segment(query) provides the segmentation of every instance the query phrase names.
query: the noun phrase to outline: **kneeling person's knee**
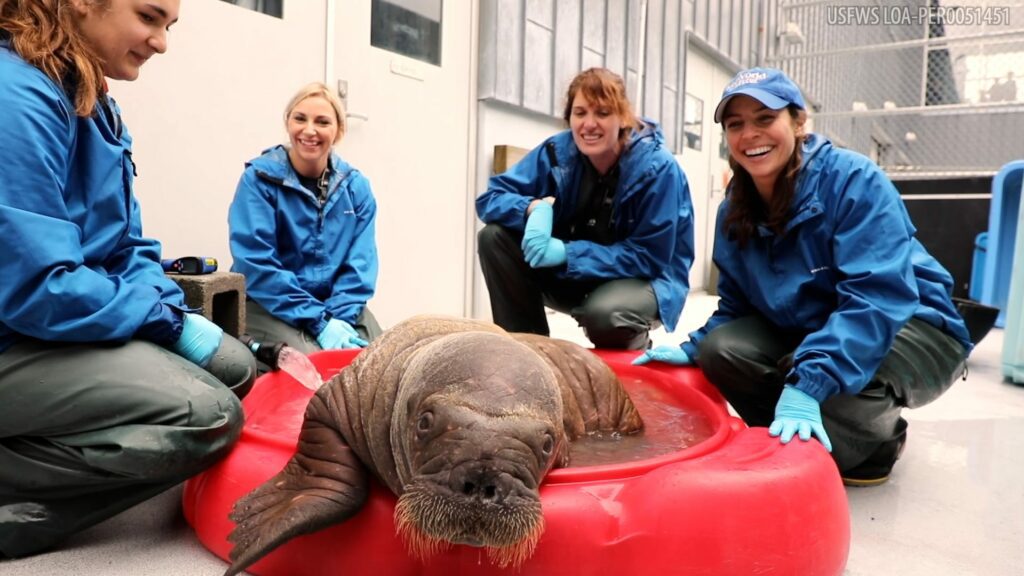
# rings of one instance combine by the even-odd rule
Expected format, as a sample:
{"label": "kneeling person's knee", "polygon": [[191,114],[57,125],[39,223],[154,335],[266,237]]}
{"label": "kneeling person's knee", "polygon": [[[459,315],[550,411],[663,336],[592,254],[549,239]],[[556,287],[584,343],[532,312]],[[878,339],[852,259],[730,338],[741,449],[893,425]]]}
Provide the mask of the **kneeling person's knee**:
{"label": "kneeling person's knee", "polygon": [[630,312],[621,310],[613,306],[586,306],[581,313],[577,315],[577,320],[590,340],[597,348],[610,349],[642,349],[647,347],[649,341],[647,328]]}
{"label": "kneeling person's knee", "polygon": [[225,336],[221,344],[207,368],[207,370],[219,380],[239,398],[243,398],[250,390],[257,376],[257,362],[255,357],[245,345],[233,337]]}

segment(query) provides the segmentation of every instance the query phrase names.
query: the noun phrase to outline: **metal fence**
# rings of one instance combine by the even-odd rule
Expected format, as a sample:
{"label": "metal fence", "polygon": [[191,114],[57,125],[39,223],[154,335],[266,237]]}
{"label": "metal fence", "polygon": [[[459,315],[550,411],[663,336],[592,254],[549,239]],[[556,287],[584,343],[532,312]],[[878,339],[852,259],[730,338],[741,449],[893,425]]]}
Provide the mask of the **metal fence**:
{"label": "metal fence", "polygon": [[894,178],[942,178],[993,174],[1008,161],[1024,158],[1024,0],[899,0],[882,2],[874,0],[780,0],[770,9],[768,64],[782,68],[804,89],[812,109],[813,130],[873,158]]}

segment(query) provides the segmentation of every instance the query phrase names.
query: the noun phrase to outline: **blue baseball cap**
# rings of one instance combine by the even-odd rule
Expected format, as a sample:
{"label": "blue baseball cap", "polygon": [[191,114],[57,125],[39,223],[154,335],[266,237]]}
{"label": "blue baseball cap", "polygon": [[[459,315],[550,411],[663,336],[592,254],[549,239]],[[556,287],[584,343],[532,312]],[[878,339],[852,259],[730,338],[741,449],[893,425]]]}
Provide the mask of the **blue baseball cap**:
{"label": "blue baseball cap", "polygon": [[714,115],[714,122],[720,123],[728,102],[736,95],[746,95],[759,101],[769,109],[780,110],[792,104],[802,109],[806,109],[806,105],[800,90],[795,83],[780,70],[769,68],[752,68],[740,72],[726,85]]}

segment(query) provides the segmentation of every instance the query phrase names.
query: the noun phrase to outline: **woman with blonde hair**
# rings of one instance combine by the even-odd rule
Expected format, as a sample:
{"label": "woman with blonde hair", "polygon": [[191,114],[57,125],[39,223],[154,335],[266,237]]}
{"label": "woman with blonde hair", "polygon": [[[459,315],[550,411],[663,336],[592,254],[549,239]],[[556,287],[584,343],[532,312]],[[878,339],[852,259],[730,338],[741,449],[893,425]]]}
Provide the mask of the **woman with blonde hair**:
{"label": "woman with blonde hair", "polygon": [[51,548],[70,535],[110,517],[204,470],[227,452],[240,433],[243,417],[239,400],[255,379],[256,363],[247,348],[211,322],[185,308],[182,290],[162,273],[159,242],[143,236],[139,207],[132,190],[134,171],[130,138],[116,104],[107,93],[105,78],[133,81],[148,58],[167,51],[167,32],[178,16],[179,0],[1,0],[0,5],[0,205],[0,415],[0,556],[21,557]]}
{"label": "woman with blonde hair", "polygon": [[315,81],[299,90],[285,108],[284,123],[291,144],[274,146],[246,164],[229,211],[230,246],[234,261],[232,269],[246,276],[247,304],[247,332],[260,342],[283,342],[304,353],[327,349],[361,348],[382,332],[367,304],[374,294],[378,271],[375,231],[376,203],[367,178],[332,150],[345,134],[345,113],[340,99],[323,84]]}
{"label": "woman with blonde hair", "polygon": [[544,305],[572,315],[597,348],[642,349],[649,345],[649,331],[663,324],[671,331],[676,325],[689,289],[688,274],[693,258],[693,228],[692,207],[685,175],[664,142],[663,134],[655,122],[634,115],[621,77],[606,69],[594,68],[578,73],[568,88],[563,116],[570,129],[548,138],[507,171],[491,178],[486,191],[475,201],[479,218],[487,225],[478,233],[478,250],[495,323],[510,331],[549,335]]}

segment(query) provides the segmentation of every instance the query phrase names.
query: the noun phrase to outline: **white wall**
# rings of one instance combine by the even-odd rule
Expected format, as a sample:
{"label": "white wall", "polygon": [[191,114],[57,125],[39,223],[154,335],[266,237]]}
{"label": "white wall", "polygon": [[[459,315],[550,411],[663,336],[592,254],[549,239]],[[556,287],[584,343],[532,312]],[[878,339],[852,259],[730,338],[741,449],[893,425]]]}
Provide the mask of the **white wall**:
{"label": "white wall", "polygon": [[324,0],[305,0],[285,3],[285,19],[273,18],[220,1],[206,0],[183,0],[179,20],[171,29],[167,54],[154,56],[143,68],[136,82],[111,82],[110,92],[121,106],[126,124],[134,139],[134,158],[139,169],[134,189],[142,207],[144,234],[162,240],[165,256],[200,255],[218,257],[222,271],[230,266],[226,220],[228,207],[245,162],[268,147],[286,140],[283,124],[283,108],[294,92],[305,83],[322,79],[324,67]]}
{"label": "white wall", "polygon": [[714,112],[723,89],[734,73],[695,43],[691,41],[687,51],[686,92],[703,101],[702,132],[702,150],[697,150],[687,147],[678,158],[688,179],[694,208],[695,261],[690,273],[691,290],[702,290],[715,291],[718,277],[713,271],[712,256],[715,224],[718,207],[724,198],[725,185],[731,174],[727,160],[719,156],[723,135],[721,126],[713,121]]}

